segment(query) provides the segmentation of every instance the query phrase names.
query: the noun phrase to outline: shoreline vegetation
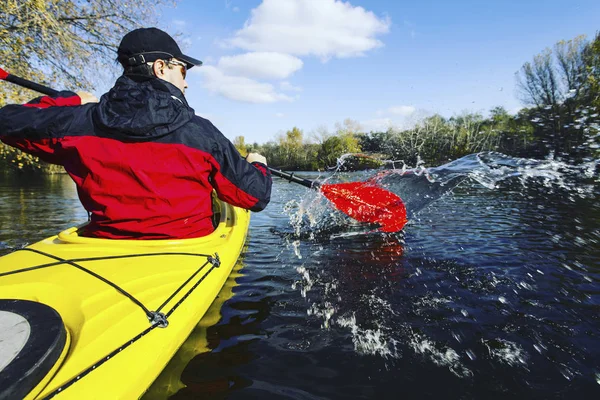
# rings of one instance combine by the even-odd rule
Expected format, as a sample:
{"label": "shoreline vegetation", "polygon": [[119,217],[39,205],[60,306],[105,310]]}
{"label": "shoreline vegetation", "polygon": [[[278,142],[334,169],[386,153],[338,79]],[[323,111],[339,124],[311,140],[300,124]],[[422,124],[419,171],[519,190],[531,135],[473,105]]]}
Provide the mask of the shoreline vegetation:
{"label": "shoreline vegetation", "polygon": [[344,168],[354,170],[382,167],[388,159],[413,167],[422,163],[429,166],[437,166],[473,153],[484,151],[494,151],[517,157],[538,158],[551,157],[570,162],[581,162],[600,158],[600,33],[597,33],[593,41],[587,41],[584,35],[571,40],[559,42],[535,56],[531,62],[526,62],[516,74],[518,92],[524,107],[514,116],[502,107],[493,108],[487,117],[479,113],[467,112],[448,118],[436,114],[423,118],[412,127],[400,130],[393,127],[381,132],[364,132],[356,121],[349,119],[338,125],[333,133],[321,128],[307,140],[302,131],[295,127],[265,144],[246,144],[243,136],[235,137],[234,144],[243,155],[255,150],[266,156],[270,165],[287,170],[323,170],[336,166],[337,159],[343,154],[352,153],[358,154],[344,161]]}
{"label": "shoreline vegetation", "polygon": [[[358,122],[348,119],[336,125],[334,133],[322,127],[307,135],[296,126],[265,144],[248,144],[243,136],[237,136],[233,142],[242,155],[257,151],[267,158],[270,166],[291,171],[303,170],[312,171],[331,169],[342,155],[350,153],[358,156],[345,158],[344,167],[351,170],[380,168],[390,159],[409,166],[425,165],[436,166],[480,151],[494,151],[517,157],[538,158],[551,157],[570,162],[579,162],[598,159],[600,155],[600,32],[590,41],[584,36],[562,41],[536,55],[516,73],[517,89],[524,108],[514,115],[502,107],[495,107],[485,116],[479,112],[466,112],[447,118],[437,114],[423,117],[410,128],[402,129],[391,127],[385,131],[365,132]],[[36,13],[17,15],[15,20],[22,19],[22,31],[5,25],[0,17],[0,35],[14,38],[10,48],[1,43],[0,53],[6,68],[18,75],[26,76],[52,86],[91,89],[99,82],[85,80],[84,75],[105,79],[92,73],[86,65],[79,66],[81,74],[77,74],[73,61],[83,53],[97,60],[97,65],[114,62],[111,50],[122,34],[113,29],[118,25],[121,30],[128,30],[137,17],[148,17],[153,11],[144,0],[129,12],[129,21],[91,20],[88,25],[69,26],[70,21],[54,15],[56,24],[50,27],[36,26],[37,20],[26,22]],[[0,143],[0,171],[39,174],[62,173],[62,167],[48,164],[35,157]],[[6,84],[0,86],[0,106],[30,100],[32,92]],[[53,62],[34,72],[30,58],[41,65],[48,55],[65,62]],[[20,10],[15,0],[10,0],[0,8]],[[78,12],[79,2],[66,0],[73,14]],[[101,0],[90,0],[91,5],[101,10],[106,6]],[[128,0],[114,0],[118,7],[130,7]],[[46,21],[53,9],[41,9]],[[81,34],[76,37],[66,32],[77,28]],[[106,38],[101,47],[94,38]],[[44,40],[55,36],[57,41]],[[111,36],[101,36],[109,31]]]}

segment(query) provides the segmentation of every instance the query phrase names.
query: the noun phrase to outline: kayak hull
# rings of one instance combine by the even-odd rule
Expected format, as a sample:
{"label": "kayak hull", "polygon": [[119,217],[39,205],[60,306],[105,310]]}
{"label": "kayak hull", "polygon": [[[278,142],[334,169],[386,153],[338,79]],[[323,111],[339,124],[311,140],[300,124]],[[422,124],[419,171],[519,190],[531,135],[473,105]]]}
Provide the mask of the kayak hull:
{"label": "kayak hull", "polygon": [[248,211],[222,203],[219,224],[212,234],[203,238],[175,240],[110,240],[80,237],[76,227],[0,258],[0,296],[5,299],[30,300],[49,306],[60,315],[69,338],[66,350],[52,370],[32,389],[27,398],[92,399],[120,398],[125,399],[139,398],[164,368],[207,310],[219,292],[237,261],[244,245],[250,217]]}

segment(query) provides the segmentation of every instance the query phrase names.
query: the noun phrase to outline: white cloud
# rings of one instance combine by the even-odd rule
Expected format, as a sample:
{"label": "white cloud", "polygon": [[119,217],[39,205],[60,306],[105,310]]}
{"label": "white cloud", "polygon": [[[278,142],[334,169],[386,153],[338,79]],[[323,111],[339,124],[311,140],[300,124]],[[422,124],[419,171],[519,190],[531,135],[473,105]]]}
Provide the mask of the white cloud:
{"label": "white cloud", "polygon": [[390,128],[398,129],[398,125],[390,118],[382,118],[378,119],[373,119],[359,122],[363,128],[365,132],[382,132],[386,131]]}
{"label": "white cloud", "polygon": [[277,113],[274,115],[278,118],[282,118],[285,117],[285,114],[283,113]]}
{"label": "white cloud", "polygon": [[376,114],[382,118],[379,118],[361,122],[366,128],[366,131],[385,131],[390,128],[396,129],[400,129],[412,124],[417,120],[423,116],[425,112],[422,110],[417,110],[417,108],[413,106],[401,105],[393,106],[386,109],[377,111]]}
{"label": "white cloud", "polygon": [[184,27],[187,24],[186,21],[182,20],[176,20],[178,19],[174,20],[173,19],[173,24],[180,28]]}
{"label": "white cloud", "polygon": [[239,12],[240,11],[239,7],[233,7],[232,11],[235,12]]}
{"label": "white cloud", "polygon": [[234,37],[228,40],[227,44],[250,51],[277,52],[299,55],[315,55],[325,60],[331,57],[348,57],[361,56],[367,51],[384,45],[376,36],[388,32],[391,24],[388,18],[378,18],[374,13],[339,0],[264,0],[259,6],[252,10],[252,15],[243,28],[235,33]]}
{"label": "white cloud", "polygon": [[409,116],[415,113],[416,109],[416,108],[412,106],[401,105],[399,106],[395,106],[388,108],[388,112],[394,115],[407,116]]}
{"label": "white cloud", "polygon": [[292,101],[293,99],[286,95],[276,92],[272,84],[263,83],[244,77],[226,75],[216,67],[207,65],[197,69],[192,69],[192,71],[202,74],[204,78],[203,86],[212,93],[221,95],[232,100],[250,103],[270,103],[282,101]]}
{"label": "white cloud", "polygon": [[379,110],[375,113],[380,116],[389,115],[397,115],[405,117],[408,117],[412,115],[417,111],[415,107],[411,106],[401,105],[399,106],[393,106],[388,108],[384,110]]}
{"label": "white cloud", "polygon": [[221,58],[218,63],[218,68],[228,74],[236,75],[259,79],[284,79],[303,67],[303,62],[298,58],[288,54],[273,52],[252,52],[234,56],[226,56]]}
{"label": "white cloud", "polygon": [[291,82],[286,81],[282,81],[279,85],[280,89],[284,91],[292,91],[299,92],[303,90],[301,87],[295,86],[290,83]]}

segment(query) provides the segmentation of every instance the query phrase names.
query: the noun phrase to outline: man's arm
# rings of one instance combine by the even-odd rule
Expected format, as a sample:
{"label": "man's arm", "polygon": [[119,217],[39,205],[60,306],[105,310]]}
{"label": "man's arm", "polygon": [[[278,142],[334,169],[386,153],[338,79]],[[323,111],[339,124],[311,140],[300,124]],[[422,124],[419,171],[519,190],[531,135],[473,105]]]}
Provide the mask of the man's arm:
{"label": "man's arm", "polygon": [[53,97],[47,96],[39,97],[23,105],[8,105],[0,109],[0,140],[7,144],[39,157],[48,162],[56,164],[62,164],[59,153],[60,146],[56,146],[60,140],[62,131],[69,128],[81,115],[81,111],[77,112],[69,106],[76,106],[91,102],[98,102],[94,95],[84,92],[77,93],[65,91]]}
{"label": "man's arm", "polygon": [[217,163],[211,177],[213,185],[220,199],[234,205],[254,211],[262,211],[270,201],[272,181],[271,174],[267,167],[265,158],[257,153],[251,153],[247,160],[242,157],[232,143],[219,132],[216,127],[210,124],[215,133],[218,145],[213,155]]}

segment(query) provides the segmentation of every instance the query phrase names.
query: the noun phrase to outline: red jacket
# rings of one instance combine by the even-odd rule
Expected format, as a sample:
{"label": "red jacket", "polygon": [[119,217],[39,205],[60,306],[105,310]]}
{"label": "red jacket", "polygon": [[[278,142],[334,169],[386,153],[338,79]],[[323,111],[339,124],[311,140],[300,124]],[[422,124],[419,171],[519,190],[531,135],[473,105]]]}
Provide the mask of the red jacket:
{"label": "red jacket", "polygon": [[256,211],[264,209],[269,202],[272,182],[268,169],[261,163],[248,164],[234,147],[210,121],[197,116],[176,87],[160,79],[142,79],[137,82],[123,75],[107,94],[103,95],[99,103],[80,105],[80,98],[72,92],[62,92],[59,98],[42,97],[24,105],[9,105],[0,109],[0,140],[51,163],[62,165],[76,184],[80,200],[92,217],[86,233],[96,237],[118,239],[125,238],[148,239],[188,238],[203,236],[213,232],[211,193],[214,188],[219,198],[234,205]]}

